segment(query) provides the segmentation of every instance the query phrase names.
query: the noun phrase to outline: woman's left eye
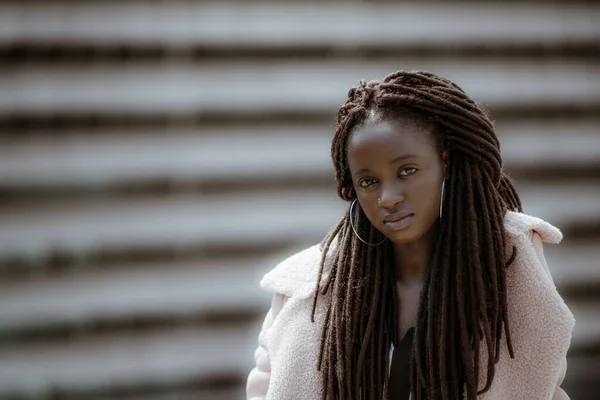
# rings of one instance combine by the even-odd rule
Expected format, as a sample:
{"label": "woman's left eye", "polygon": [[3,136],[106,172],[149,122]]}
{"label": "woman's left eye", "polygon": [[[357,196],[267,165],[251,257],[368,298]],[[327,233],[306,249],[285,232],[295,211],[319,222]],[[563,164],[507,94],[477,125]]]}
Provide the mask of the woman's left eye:
{"label": "woman's left eye", "polygon": [[[412,175],[418,171],[418,169],[416,168],[405,168],[401,173],[400,175],[403,176],[408,176]],[[405,174],[403,173],[407,171],[409,171],[409,173]]]}

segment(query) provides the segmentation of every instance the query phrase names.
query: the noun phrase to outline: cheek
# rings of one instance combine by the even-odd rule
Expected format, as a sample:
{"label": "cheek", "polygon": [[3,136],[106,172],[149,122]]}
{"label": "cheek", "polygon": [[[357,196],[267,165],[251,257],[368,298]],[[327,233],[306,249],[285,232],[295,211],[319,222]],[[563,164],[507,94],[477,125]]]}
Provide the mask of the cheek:
{"label": "cheek", "polygon": [[366,194],[359,191],[356,191],[357,195],[359,206],[370,222],[375,225],[377,222],[378,208],[377,195],[375,192]]}
{"label": "cheek", "polygon": [[426,210],[435,208],[438,205],[441,191],[442,177],[439,178],[439,185],[437,177],[432,177],[432,178],[415,181],[413,185],[407,189],[407,196],[412,206],[419,208],[422,212]]}
{"label": "cheek", "polygon": [[438,192],[436,183],[430,181],[426,181],[421,183],[417,186],[414,187],[413,194],[419,196],[421,201],[428,201],[435,197],[436,193]]}
{"label": "cheek", "polygon": [[441,180],[439,186],[435,183],[429,182],[427,185],[423,185],[414,193],[418,193],[418,200],[416,206],[419,207],[421,212],[424,213],[429,214],[433,216],[438,214],[439,210],[439,206],[441,191]]}

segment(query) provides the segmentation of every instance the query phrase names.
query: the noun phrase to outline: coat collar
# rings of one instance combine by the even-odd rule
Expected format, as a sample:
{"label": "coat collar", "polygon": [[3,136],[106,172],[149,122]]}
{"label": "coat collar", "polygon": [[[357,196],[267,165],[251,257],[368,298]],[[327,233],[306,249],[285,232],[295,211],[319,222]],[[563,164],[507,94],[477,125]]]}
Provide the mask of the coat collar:
{"label": "coat collar", "polygon": [[[316,288],[322,255],[322,253],[319,243],[301,251],[285,259],[263,277],[260,283],[261,288],[266,291],[285,295],[289,297],[302,298],[307,298],[314,295]],[[328,271],[324,271],[322,282],[325,281],[328,275]]]}

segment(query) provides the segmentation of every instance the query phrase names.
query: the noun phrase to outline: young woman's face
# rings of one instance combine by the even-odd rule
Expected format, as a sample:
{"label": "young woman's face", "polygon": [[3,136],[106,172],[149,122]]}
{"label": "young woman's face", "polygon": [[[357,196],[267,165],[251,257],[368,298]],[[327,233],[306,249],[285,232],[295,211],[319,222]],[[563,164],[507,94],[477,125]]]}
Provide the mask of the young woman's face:
{"label": "young woman's face", "polygon": [[387,119],[369,123],[359,128],[351,135],[348,145],[348,162],[356,194],[361,207],[372,225],[396,244],[414,242],[427,233],[437,221],[439,213],[441,186],[444,178],[444,164],[435,146],[433,134],[430,129],[409,123]]}

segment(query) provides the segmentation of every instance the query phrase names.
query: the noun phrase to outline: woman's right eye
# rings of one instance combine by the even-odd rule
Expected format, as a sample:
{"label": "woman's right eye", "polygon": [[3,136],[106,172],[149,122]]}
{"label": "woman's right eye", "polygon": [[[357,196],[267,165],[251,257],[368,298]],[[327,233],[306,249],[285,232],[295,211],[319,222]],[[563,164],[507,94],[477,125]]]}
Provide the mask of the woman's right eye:
{"label": "woman's right eye", "polygon": [[374,180],[375,179],[367,178],[360,181],[359,184],[362,188],[366,188],[373,184]]}

